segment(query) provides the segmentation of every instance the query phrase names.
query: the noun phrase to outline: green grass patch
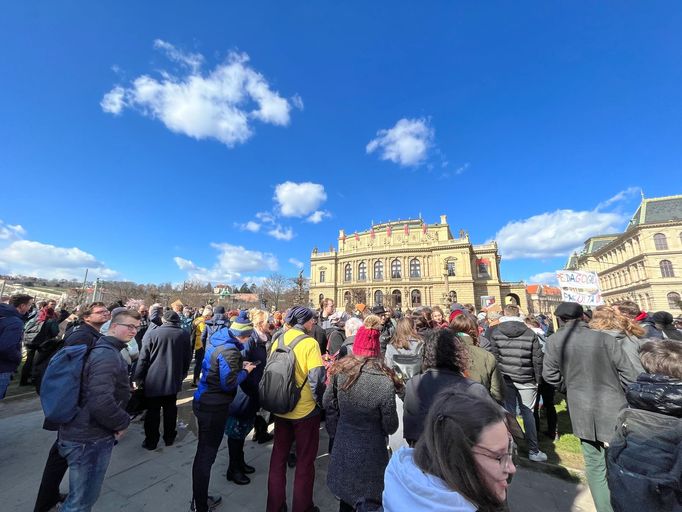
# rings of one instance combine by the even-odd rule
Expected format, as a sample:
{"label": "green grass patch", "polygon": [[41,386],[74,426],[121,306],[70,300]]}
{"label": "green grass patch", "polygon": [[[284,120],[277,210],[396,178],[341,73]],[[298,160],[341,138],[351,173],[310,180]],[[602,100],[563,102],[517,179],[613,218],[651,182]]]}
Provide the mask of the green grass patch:
{"label": "green grass patch", "polygon": [[[584,461],[580,445],[580,440],[572,432],[572,428],[565,398],[557,393],[555,400],[556,404],[555,406],[558,419],[557,426],[560,437],[556,440],[547,437],[543,432],[547,430],[546,415],[543,407],[540,410],[540,425],[538,430],[540,431],[538,442],[541,450],[547,454],[549,463],[557,464],[575,469],[584,470]],[[520,447],[522,453],[527,454],[528,449],[525,442],[521,442]],[[522,418],[518,417],[519,423],[523,426]]]}

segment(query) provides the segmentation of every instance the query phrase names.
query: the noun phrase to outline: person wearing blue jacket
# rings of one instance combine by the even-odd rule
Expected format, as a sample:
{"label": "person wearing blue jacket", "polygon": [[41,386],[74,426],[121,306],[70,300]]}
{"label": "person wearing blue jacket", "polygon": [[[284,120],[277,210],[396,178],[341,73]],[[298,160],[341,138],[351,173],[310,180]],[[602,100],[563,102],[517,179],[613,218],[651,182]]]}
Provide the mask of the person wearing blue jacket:
{"label": "person wearing blue jacket", "polygon": [[211,335],[208,341],[202,367],[200,382],[193,398],[193,411],[198,421],[198,442],[192,469],[193,495],[191,506],[192,511],[207,512],[216,508],[223,498],[219,496],[208,496],[210,472],[223,436],[230,406],[236,395],[238,387],[244,382],[256,366],[250,362],[244,362],[241,351],[253,332],[253,326],[248,319],[246,312],[242,312],[229,329],[221,328]]}
{"label": "person wearing blue jacket", "polygon": [[12,375],[18,367],[21,361],[22,356],[21,351],[21,343],[23,334],[24,318],[32,306],[33,299],[30,295],[21,294],[11,297],[9,304],[0,304],[0,399],[4,398]]}

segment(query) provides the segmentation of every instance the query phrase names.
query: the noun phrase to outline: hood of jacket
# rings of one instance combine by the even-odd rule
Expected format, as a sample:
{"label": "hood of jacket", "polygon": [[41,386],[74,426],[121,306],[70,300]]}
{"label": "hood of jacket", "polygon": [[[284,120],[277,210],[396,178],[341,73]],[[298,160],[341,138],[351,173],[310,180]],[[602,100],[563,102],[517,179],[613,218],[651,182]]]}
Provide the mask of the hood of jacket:
{"label": "hood of jacket", "polygon": [[229,345],[234,346],[237,350],[241,352],[244,348],[243,344],[236,339],[231,336],[228,329],[219,329],[216,333],[211,336],[209,343],[215,347],[220,347],[225,345]]}
{"label": "hood of jacket", "polygon": [[413,458],[414,448],[402,448],[391,457],[385,473],[384,481],[385,487],[383,497],[383,504],[385,512],[395,512],[407,510],[428,510],[432,512],[476,512],[476,507],[459,493],[448,488],[440,478],[424,473],[414,462]]}
{"label": "hood of jacket", "polygon": [[642,373],[638,377],[636,382],[629,384],[626,394],[627,400],[631,407],[646,410],[680,418],[682,418],[682,381],[665,375]]}
{"label": "hood of jacket", "polygon": [[6,318],[15,317],[23,323],[25,317],[21,315],[14,306],[10,305],[11,304],[0,303],[0,318]]}
{"label": "hood of jacket", "polygon": [[500,323],[496,327],[496,329],[503,333],[503,334],[509,338],[516,338],[520,336],[525,333],[529,329],[527,325],[518,317],[506,317],[504,316],[500,318]]}

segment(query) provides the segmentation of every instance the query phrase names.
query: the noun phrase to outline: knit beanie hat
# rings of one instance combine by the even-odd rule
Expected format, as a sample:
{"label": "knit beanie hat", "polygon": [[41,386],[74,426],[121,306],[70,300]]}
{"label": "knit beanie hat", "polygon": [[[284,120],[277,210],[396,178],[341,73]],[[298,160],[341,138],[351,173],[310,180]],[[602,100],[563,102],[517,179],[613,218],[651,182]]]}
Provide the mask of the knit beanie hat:
{"label": "knit beanie hat", "polygon": [[380,341],[379,342],[381,323],[381,319],[375,315],[369,315],[364,321],[364,325],[360,327],[355,336],[355,340],[353,346],[353,355],[361,357],[379,357],[381,352]]}
{"label": "knit beanie hat", "polygon": [[307,307],[301,306],[295,306],[288,311],[284,320],[285,323],[291,326],[302,325],[309,321],[314,315],[313,311]]}
{"label": "knit beanie hat", "polygon": [[248,316],[248,312],[245,310],[239,312],[239,314],[235,320],[231,324],[229,328],[229,332],[233,337],[244,336],[249,336],[253,331],[253,325]]}

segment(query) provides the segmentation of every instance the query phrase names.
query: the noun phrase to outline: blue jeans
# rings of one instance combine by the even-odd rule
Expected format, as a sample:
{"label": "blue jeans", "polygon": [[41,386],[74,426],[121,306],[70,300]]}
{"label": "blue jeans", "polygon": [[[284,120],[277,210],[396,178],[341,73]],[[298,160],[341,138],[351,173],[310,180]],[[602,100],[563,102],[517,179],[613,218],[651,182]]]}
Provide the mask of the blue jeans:
{"label": "blue jeans", "polygon": [[11,379],[12,373],[13,372],[2,372],[4,373],[0,373],[0,399],[4,399],[9,384]]}
{"label": "blue jeans", "polygon": [[82,442],[62,440],[58,441],[59,454],[67,461],[69,469],[69,495],[59,511],[64,512],[89,512],[97,500],[99,496],[114,444],[113,435],[112,437],[89,442]]}
{"label": "blue jeans", "polygon": [[505,394],[505,409],[510,413],[516,416],[518,408],[523,419],[525,435],[530,453],[534,453],[539,451],[537,432],[533,411],[535,404],[537,400],[538,388],[537,384],[531,383],[515,383],[505,376],[505,383],[506,387]]}

